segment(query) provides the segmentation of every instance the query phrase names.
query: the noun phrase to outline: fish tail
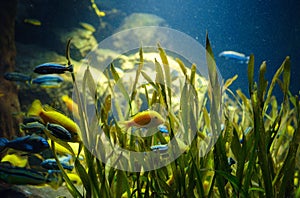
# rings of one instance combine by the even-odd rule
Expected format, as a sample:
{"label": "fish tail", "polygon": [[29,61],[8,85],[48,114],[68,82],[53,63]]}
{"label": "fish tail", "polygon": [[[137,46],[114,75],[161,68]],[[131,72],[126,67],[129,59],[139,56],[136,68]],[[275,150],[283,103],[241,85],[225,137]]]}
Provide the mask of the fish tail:
{"label": "fish tail", "polygon": [[69,65],[68,68],[68,69],[69,72],[73,72],[74,68],[73,70],[73,65]]}
{"label": "fish tail", "polygon": [[126,131],[131,127],[131,122],[129,121],[121,121],[119,123],[118,121],[118,125],[122,128],[120,129]]}
{"label": "fish tail", "polygon": [[38,100],[34,100],[30,108],[29,107],[28,116],[39,116],[43,109],[42,105],[40,100],[36,99]]}
{"label": "fish tail", "polygon": [[6,146],[9,141],[5,138],[0,138],[0,152],[5,149]]}

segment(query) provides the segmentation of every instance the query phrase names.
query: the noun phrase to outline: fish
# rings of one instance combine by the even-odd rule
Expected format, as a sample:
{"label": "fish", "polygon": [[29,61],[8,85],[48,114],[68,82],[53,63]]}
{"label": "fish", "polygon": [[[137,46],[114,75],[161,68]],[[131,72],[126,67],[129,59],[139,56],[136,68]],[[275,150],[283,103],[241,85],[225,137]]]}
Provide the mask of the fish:
{"label": "fish", "polygon": [[31,77],[22,73],[14,72],[6,72],[5,74],[4,72],[4,77],[6,80],[13,81],[23,82],[27,82],[27,83],[31,81]]}
{"label": "fish", "polygon": [[78,23],[85,29],[91,32],[95,32],[96,30],[94,26],[88,23],[82,22]]}
{"label": "fish", "polygon": [[164,123],[165,121],[161,115],[157,112],[152,110],[147,110],[138,113],[131,118],[131,119],[127,121],[123,121],[119,122],[120,125],[124,127],[126,131],[131,127],[133,126],[137,128],[152,128]]}
{"label": "fish", "polygon": [[70,132],[62,126],[57,124],[49,123],[47,123],[46,127],[48,131],[50,131],[51,134],[56,137],[62,140],[67,141],[72,141],[72,136]]}
{"label": "fish", "polygon": [[73,65],[71,65],[65,66],[60,64],[54,63],[43,63],[45,64],[41,64],[35,67],[34,72],[40,74],[62,74],[68,71],[69,72],[73,72]]}
{"label": "fish", "polygon": [[23,120],[23,124],[26,125],[27,123],[36,122],[43,123],[43,120],[38,116],[32,116],[28,117],[24,117]]}
{"label": "fish", "polygon": [[18,137],[13,140],[10,141],[5,138],[0,138],[0,150],[4,149],[5,148],[11,148],[17,150],[33,153],[40,153],[40,152],[50,148],[50,147],[46,139],[37,135],[33,134],[34,135],[29,135],[21,137]]}
{"label": "fish", "polygon": [[42,22],[36,19],[28,18],[29,19],[24,19],[24,23],[25,23],[36,26],[41,26],[42,23],[40,23]]}
{"label": "fish", "polygon": [[161,152],[169,150],[168,149],[168,145],[166,144],[162,144],[160,145],[154,145],[150,147],[151,150],[156,151],[161,151]]}
{"label": "fish", "polygon": [[61,98],[66,105],[68,109],[72,112],[73,112],[73,116],[77,119],[80,119],[78,108],[78,104],[71,99],[68,95],[63,95]]}
{"label": "fish", "polygon": [[247,64],[249,61],[249,56],[247,56],[244,54],[238,52],[232,51],[224,51],[220,53],[219,56],[220,57],[222,57],[226,59],[230,59],[237,60],[238,62]]}
{"label": "fish", "polygon": [[58,187],[61,183],[60,179],[57,177],[51,177],[46,175],[41,172],[31,169],[16,167],[11,166],[3,164],[0,164],[0,180],[1,180],[8,184],[15,185],[42,185],[47,184],[56,189],[58,188]]}
{"label": "fish", "polygon": [[79,176],[77,175],[79,174],[71,173],[67,173],[68,178],[73,182],[71,183],[74,183],[78,185],[81,185],[82,183],[82,182]]}
{"label": "fish", "polygon": [[1,163],[7,162],[13,166],[20,167],[25,167],[27,165],[28,161],[28,156],[26,155],[22,156],[17,154],[7,154],[1,159]]}
{"label": "fish", "polygon": [[30,82],[33,84],[37,84],[44,88],[55,88],[60,87],[61,83],[65,80],[63,78],[58,75],[52,74],[45,74],[47,75],[42,75],[35,78]]}
{"label": "fish", "polygon": [[[71,152],[67,149],[58,143],[54,142],[55,147],[55,151],[60,154],[63,155],[68,154],[70,155],[75,154],[76,156],[78,155],[79,147],[79,143],[75,142],[68,142],[69,145],[74,153]],[[81,152],[79,156],[80,156],[81,159],[85,158],[84,157],[84,152]],[[48,138],[48,142],[52,148],[51,142],[50,138],[49,140]]]}
{"label": "fish", "polygon": [[71,119],[65,115],[59,112],[54,109],[47,107],[49,108],[43,108],[41,101],[37,99],[38,100],[34,100],[27,114],[30,116],[37,116],[41,117],[44,123],[45,124],[49,123],[61,125],[63,127],[67,130],[68,130],[72,137],[72,141],[76,142],[80,142],[81,141],[79,136],[80,132],[80,129],[78,125]]}
{"label": "fish", "polygon": [[38,134],[43,133],[43,131],[45,128],[44,124],[43,124],[39,122],[35,121],[36,122],[30,122],[25,124],[21,123],[20,126],[20,131],[32,134],[33,133]]}
{"label": "fish", "polygon": [[[59,170],[58,164],[57,163],[55,159],[49,158],[51,159],[47,159],[41,162],[41,164],[40,164],[43,168],[51,170]],[[74,167],[75,166],[70,165],[67,163],[63,161],[60,161],[61,164],[64,169],[72,171]]]}
{"label": "fish", "polygon": [[157,127],[160,132],[163,133],[169,133],[169,132],[166,126],[161,124],[162,125],[158,125],[158,127]]}

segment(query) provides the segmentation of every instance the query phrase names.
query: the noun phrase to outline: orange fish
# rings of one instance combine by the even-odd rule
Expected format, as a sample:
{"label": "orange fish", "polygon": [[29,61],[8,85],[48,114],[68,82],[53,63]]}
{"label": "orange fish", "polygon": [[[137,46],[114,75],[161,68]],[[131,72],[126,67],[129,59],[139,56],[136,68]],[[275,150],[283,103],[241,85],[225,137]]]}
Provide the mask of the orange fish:
{"label": "orange fish", "polygon": [[75,103],[68,95],[64,95],[63,94],[62,99],[66,105],[68,109],[72,112],[73,112],[73,116],[77,119],[81,119],[80,118],[78,110],[78,106],[77,103]]}
{"label": "orange fish", "polygon": [[137,128],[151,128],[156,127],[161,124],[165,122],[165,121],[161,115],[157,112],[152,110],[148,110],[146,111],[140,112],[133,116],[130,120],[126,121],[123,121],[119,122],[119,124],[124,126],[126,131],[131,127],[133,126]]}
{"label": "orange fish", "polygon": [[58,124],[62,126],[70,132],[72,136],[72,141],[76,142],[80,141],[79,134],[80,134],[80,130],[77,124],[72,120],[63,114],[51,108],[48,108],[44,109],[40,101],[41,100],[34,100],[34,101],[28,112],[28,116],[37,116],[41,117],[45,124],[47,123],[51,123]]}

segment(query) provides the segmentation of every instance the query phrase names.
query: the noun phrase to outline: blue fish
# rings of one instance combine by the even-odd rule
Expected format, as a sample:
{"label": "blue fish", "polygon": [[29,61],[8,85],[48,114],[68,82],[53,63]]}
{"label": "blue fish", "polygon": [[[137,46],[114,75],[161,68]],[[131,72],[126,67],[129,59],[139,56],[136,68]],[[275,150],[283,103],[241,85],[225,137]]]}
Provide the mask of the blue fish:
{"label": "blue fish", "polygon": [[159,151],[163,152],[168,150],[168,145],[166,144],[163,144],[159,145],[154,145],[149,148],[154,151]]}
{"label": "blue fish", "polygon": [[249,61],[249,56],[247,56],[244,54],[238,52],[232,51],[224,51],[220,53],[219,56],[220,57],[222,57],[226,59],[230,59],[237,60],[238,62],[247,64]]}
{"label": "blue fish", "polygon": [[46,75],[41,75],[31,81],[31,83],[36,84],[41,84],[39,85],[50,82],[58,83],[62,83],[64,80],[61,76],[53,74],[50,74]]}
{"label": "blue fish", "polygon": [[5,138],[0,138],[0,150],[4,149],[5,148],[11,148],[22,151],[33,153],[39,153],[44,150],[50,148],[49,144],[48,144],[47,140],[37,135],[27,135],[27,136],[15,138],[15,139],[10,141]]}
{"label": "blue fish", "polygon": [[167,127],[164,125],[160,125],[157,127],[160,132],[163,133],[169,133]]}
{"label": "blue fish", "polygon": [[25,82],[29,82],[31,81],[31,77],[27,75],[21,73],[15,72],[6,72],[4,75],[4,77],[6,80],[13,81]]}
{"label": "blue fish", "polygon": [[68,71],[71,72],[73,72],[73,65],[71,65],[65,66],[60,64],[54,63],[46,63],[39,65],[35,67],[34,72],[40,74],[62,74]]}
{"label": "blue fish", "polygon": [[[47,159],[42,162],[41,163],[40,165],[44,168],[50,170],[59,170],[58,164],[57,164],[56,160],[51,158],[52,159]],[[72,171],[74,167],[75,166],[70,165],[67,163],[63,161],[60,161],[61,164],[64,169]]]}

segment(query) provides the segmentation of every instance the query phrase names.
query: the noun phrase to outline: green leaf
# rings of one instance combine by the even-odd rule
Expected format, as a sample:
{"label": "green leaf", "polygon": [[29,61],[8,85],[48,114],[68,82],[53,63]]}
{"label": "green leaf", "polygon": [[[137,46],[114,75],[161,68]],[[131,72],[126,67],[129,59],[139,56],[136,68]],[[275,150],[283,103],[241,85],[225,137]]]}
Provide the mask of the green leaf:
{"label": "green leaf", "polygon": [[140,59],[138,68],[137,68],[135,80],[133,84],[131,97],[131,101],[133,101],[136,95],[136,88],[140,74],[144,64],[143,53],[142,47],[141,49],[140,47],[139,53]]}
{"label": "green leaf", "polygon": [[89,176],[81,164],[78,158],[76,158],[74,163],[75,165],[75,167],[76,171],[81,179],[87,194],[86,196],[89,197],[91,197],[92,193],[92,186],[90,182],[90,178]]}
{"label": "green leaf", "polygon": [[114,79],[114,80],[116,83],[116,85],[125,98],[128,103],[130,107],[131,110],[131,104],[130,100],[131,101],[129,96],[124,85],[121,80],[116,70],[115,69],[113,64],[112,63],[110,68],[111,68],[112,75]]}
{"label": "green leaf", "polygon": [[261,65],[259,74],[258,93],[258,97],[261,102],[262,105],[264,101],[264,97],[266,92],[268,82],[267,82],[265,78],[266,66],[266,62],[264,61]]}
{"label": "green leaf", "polygon": [[236,191],[239,191],[239,186],[237,177],[227,172],[219,170],[215,170],[216,173],[222,176],[230,182],[233,187]]}
{"label": "green leaf", "polygon": [[186,67],[182,61],[178,58],[176,58],[176,61],[179,65],[185,77],[185,79],[188,79],[187,71]]}
{"label": "green leaf", "polygon": [[252,95],[254,83],[254,56],[255,55],[251,54],[249,59],[248,66],[248,76],[249,90],[249,94]]}
{"label": "green leaf", "polygon": [[69,178],[61,164],[61,163],[56,154],[55,149],[55,143],[52,139],[51,142],[51,146],[53,153],[55,159],[60,170],[67,185],[67,187],[69,191],[72,195],[74,197],[83,197],[77,189]]}
{"label": "green leaf", "polygon": [[237,73],[234,77],[230,78],[227,80],[226,81],[224,85],[223,84],[223,88],[224,90],[228,88],[238,77]]}

